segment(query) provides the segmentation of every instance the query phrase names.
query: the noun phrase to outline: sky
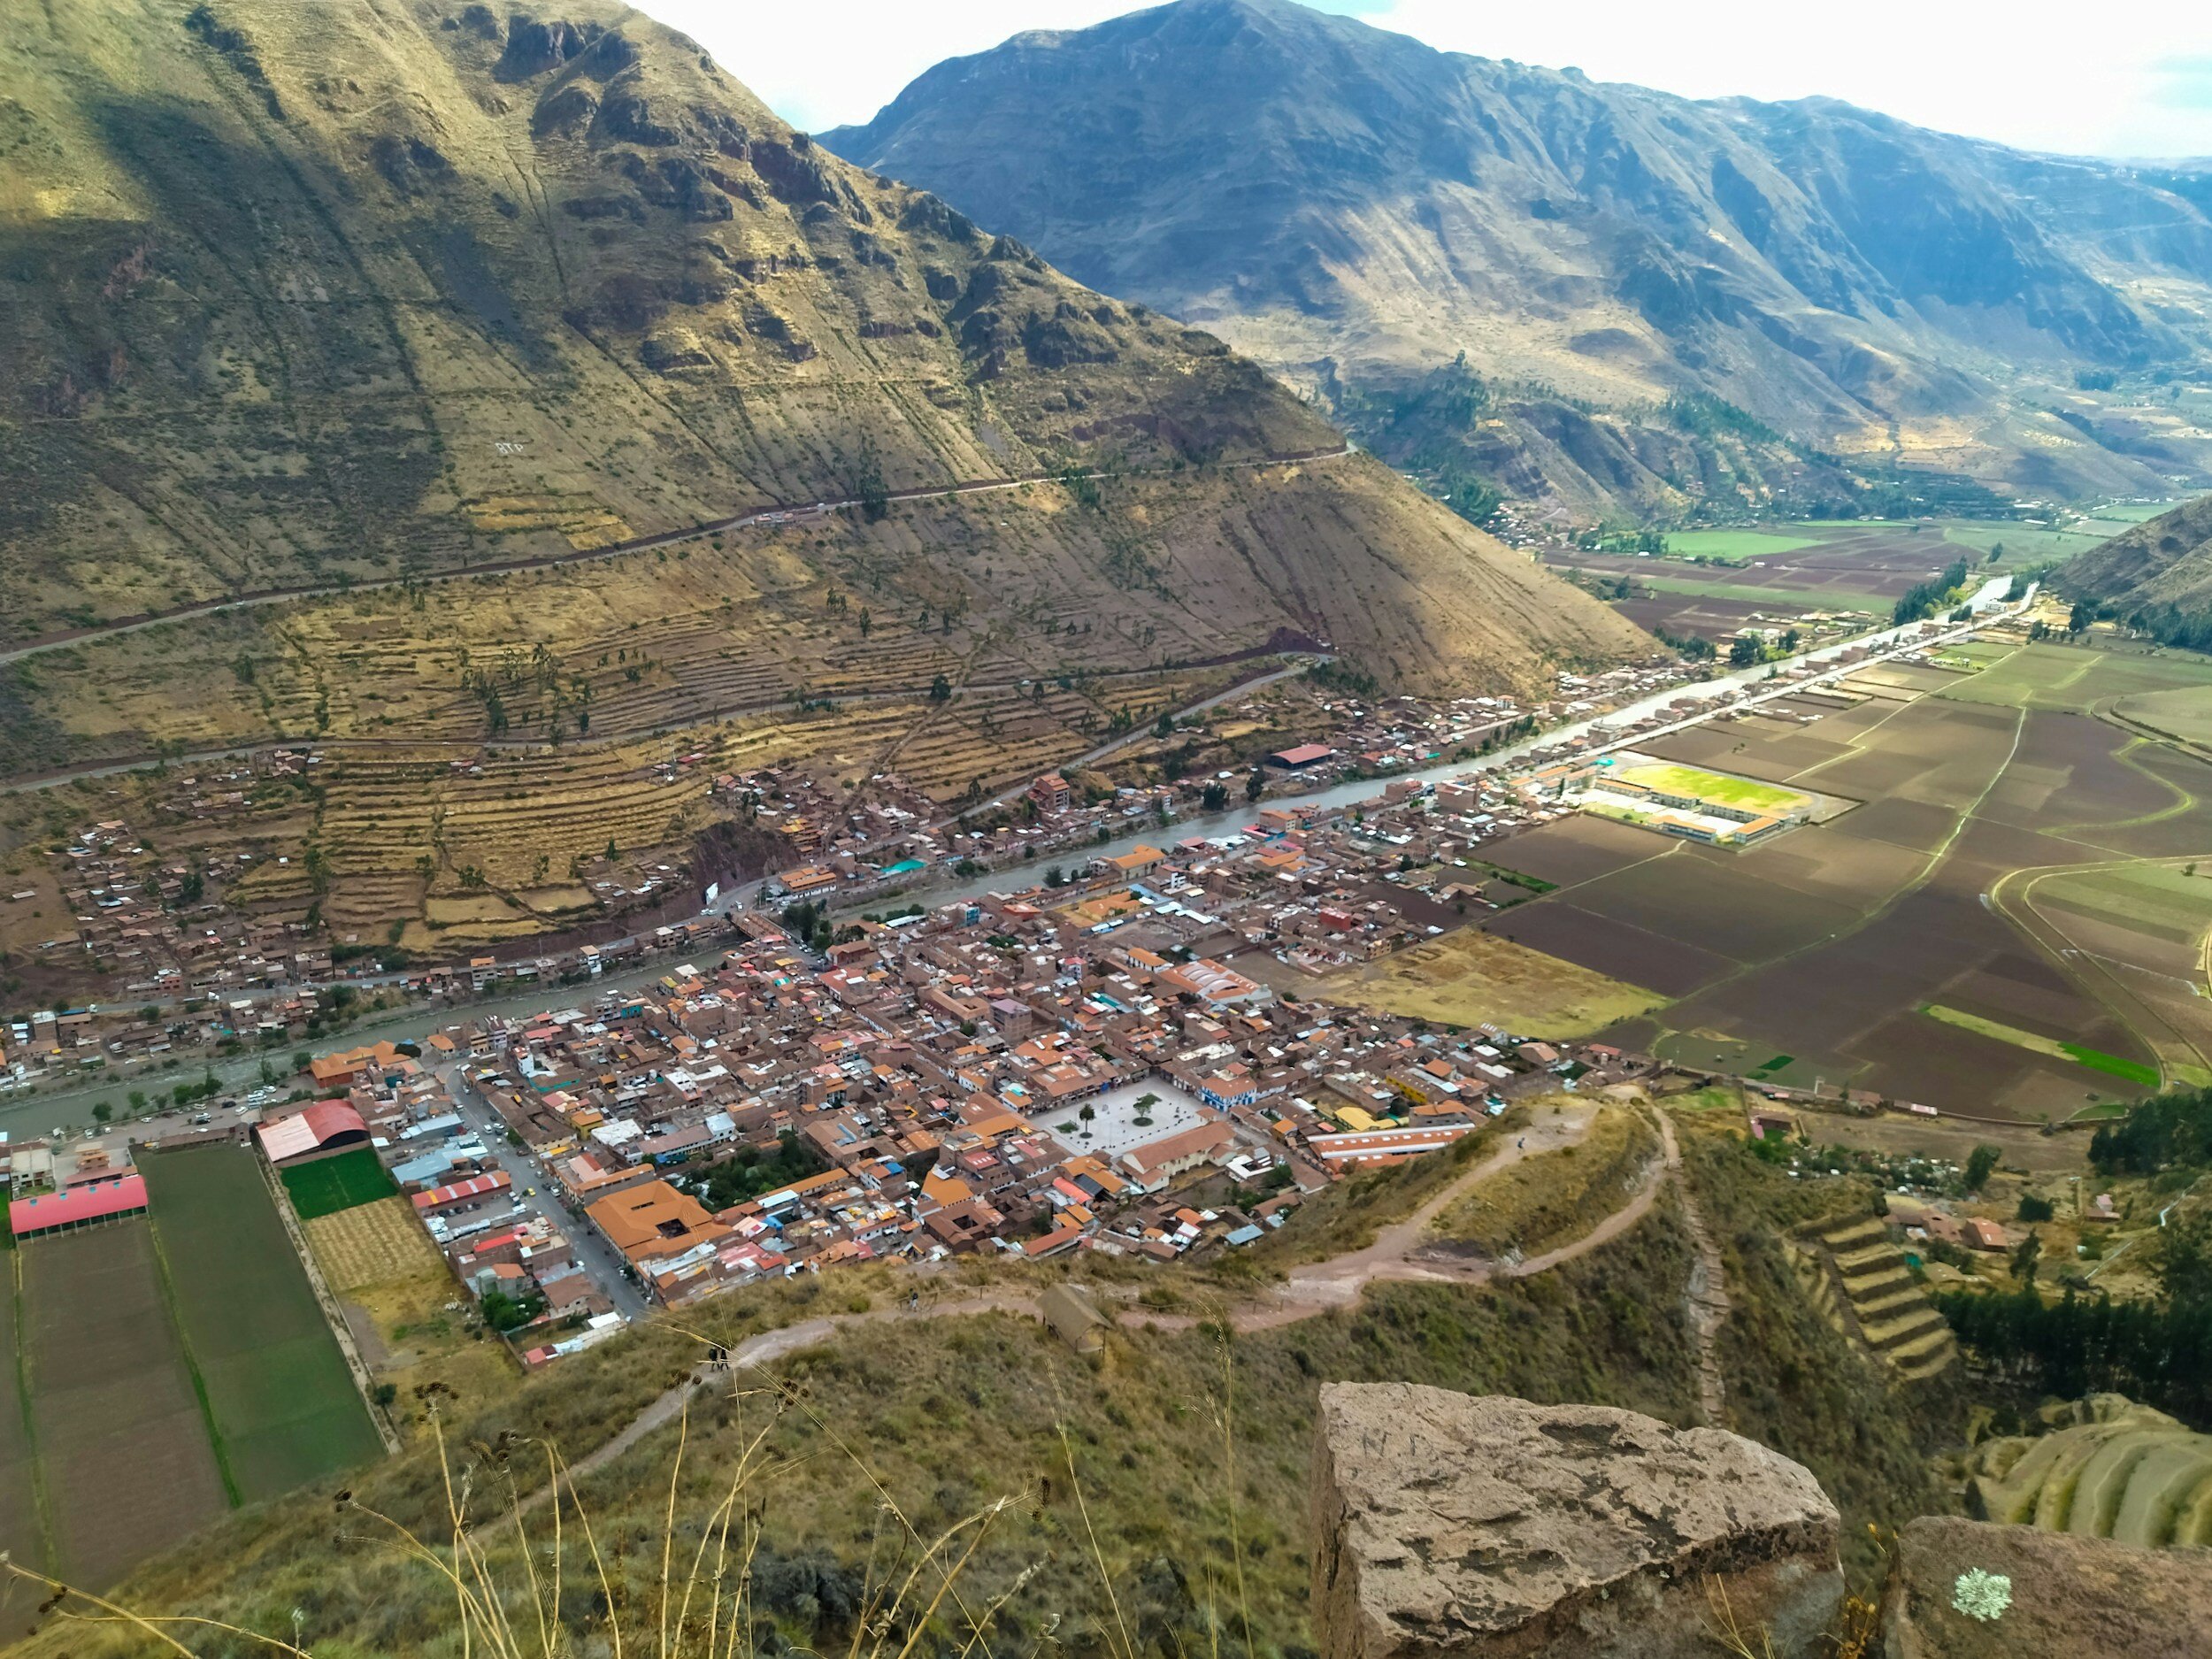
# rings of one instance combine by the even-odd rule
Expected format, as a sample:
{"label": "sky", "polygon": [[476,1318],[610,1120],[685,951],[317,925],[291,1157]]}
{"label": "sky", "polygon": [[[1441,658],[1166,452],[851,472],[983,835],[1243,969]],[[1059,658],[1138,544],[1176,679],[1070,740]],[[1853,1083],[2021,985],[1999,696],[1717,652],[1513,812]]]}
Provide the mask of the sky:
{"label": "sky", "polygon": [[[2202,0],[1854,0],[1847,6],[1751,0],[1327,0],[1321,9],[1348,12],[1439,48],[1554,67],[1577,66],[1596,80],[1629,81],[1693,96],[1837,96],[1920,124],[2039,150],[2119,157],[2212,157],[2212,6]],[[915,75],[945,58],[984,50],[1023,29],[1083,27],[1137,7],[1113,0],[805,0],[764,4],[729,0],[637,0],[644,10],[693,36],[787,120],[809,131],[867,119]]]}

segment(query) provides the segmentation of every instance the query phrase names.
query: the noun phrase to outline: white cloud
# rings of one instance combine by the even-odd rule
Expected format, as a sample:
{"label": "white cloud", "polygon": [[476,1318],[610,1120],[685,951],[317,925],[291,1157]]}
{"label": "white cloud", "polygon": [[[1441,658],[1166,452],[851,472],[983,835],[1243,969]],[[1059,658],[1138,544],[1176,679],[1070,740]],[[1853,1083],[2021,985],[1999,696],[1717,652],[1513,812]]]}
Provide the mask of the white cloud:
{"label": "white cloud", "polygon": [[[1550,0],[1549,4],[1499,4],[1494,0],[1334,0],[1328,5],[1444,49],[1553,66],[1577,65],[1595,79],[1635,82],[1694,96],[1840,97],[1921,124],[2034,149],[2108,155],[2212,155],[2212,10],[2197,0],[2109,0],[2093,8],[2044,0],[1856,0],[1850,7],[1776,5],[1773,0]],[[1132,8],[1123,0],[815,0],[800,4],[734,6],[727,0],[648,0],[647,10],[694,36],[788,120],[812,130],[868,118],[918,73],[946,58],[983,50],[1023,29],[1083,27]]]}

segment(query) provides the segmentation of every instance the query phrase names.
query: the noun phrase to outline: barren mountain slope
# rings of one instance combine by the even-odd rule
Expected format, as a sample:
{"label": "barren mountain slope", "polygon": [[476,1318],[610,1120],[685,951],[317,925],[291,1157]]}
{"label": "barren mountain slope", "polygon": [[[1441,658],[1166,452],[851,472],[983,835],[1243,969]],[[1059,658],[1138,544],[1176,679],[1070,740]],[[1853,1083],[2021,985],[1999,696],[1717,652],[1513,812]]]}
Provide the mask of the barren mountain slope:
{"label": "barren mountain slope", "polygon": [[2126,397],[2082,396],[2075,381],[2201,360],[2212,275],[2212,221],[2190,196],[2200,181],[2011,151],[1926,131],[1833,101],[1702,103],[1521,65],[1437,52],[1409,38],[1279,0],[1183,0],[1078,32],[1029,34],[927,71],[869,124],[822,135],[839,154],[923,186],[1028,240],[1082,280],[1225,332],[1241,348],[1318,388],[1355,392],[1411,380],[1463,350],[1479,376],[1597,405],[1611,427],[1578,455],[1556,441],[1562,400],[1489,411],[1486,466],[1494,480],[1517,451],[1562,494],[1659,508],[1746,486],[1832,488],[1832,468],[1776,444],[1704,480],[1685,457],[1713,447],[1649,406],[1686,393],[1715,396],[1855,466],[1939,465],[2027,492],[2142,489],[2205,458],[2184,424]]}
{"label": "barren mountain slope", "polygon": [[[2203,496],[2116,536],[2067,563],[2058,580],[2069,594],[2124,617],[2139,617],[2176,640],[2200,647],[2212,643],[2212,496]],[[2185,639],[2175,628],[2193,624],[2196,634]]]}
{"label": "barren mountain slope", "polygon": [[[874,581],[942,598],[964,585],[887,532],[896,491],[1102,466],[1158,477],[1084,521],[1004,503],[997,515],[1113,602],[1133,642],[1210,597],[1192,632],[1215,650],[1256,646],[1280,626],[1402,653],[1425,680],[1531,684],[1550,660],[1611,658],[1642,641],[1603,610],[1464,530],[1380,467],[1350,459],[1192,488],[1199,473],[1338,449],[1340,440],[1287,393],[1210,337],[1086,290],[926,195],[867,177],[795,134],[687,40],[631,10],[587,2],[554,19],[423,0],[321,5],[287,0],[91,0],[31,11],[0,36],[0,626],[19,638],[231,593],[432,573],[487,558],[572,552],[757,507],[852,497],[866,502],[777,577],[801,590],[863,553]],[[73,731],[116,730],[37,680],[6,694],[50,712],[66,759]],[[998,585],[975,580],[965,626],[1017,632]],[[93,646],[67,665],[99,682],[118,647]],[[166,740],[180,714],[155,707],[128,731]],[[1217,522],[1208,506],[1225,488],[1251,508]],[[285,634],[282,649],[312,657],[312,628]],[[469,607],[437,607],[467,637]],[[504,619],[475,642],[514,642]]]}

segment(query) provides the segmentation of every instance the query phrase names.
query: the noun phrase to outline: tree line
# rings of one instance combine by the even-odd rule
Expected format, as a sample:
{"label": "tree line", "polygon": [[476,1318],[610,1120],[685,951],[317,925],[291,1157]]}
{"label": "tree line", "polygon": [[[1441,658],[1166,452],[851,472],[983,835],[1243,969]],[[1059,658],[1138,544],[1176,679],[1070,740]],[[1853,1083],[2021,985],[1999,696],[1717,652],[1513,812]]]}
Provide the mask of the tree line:
{"label": "tree line", "polygon": [[2102,1173],[2150,1175],[2170,1167],[2200,1168],[2212,1164],[2212,1089],[2184,1089],[2169,1092],[2139,1102],[2124,1119],[2100,1127],[2092,1137],[2088,1153],[2090,1163]]}
{"label": "tree line", "polygon": [[1937,1294],[1936,1304],[1976,1362],[2000,1376],[2067,1399],[2111,1390],[2170,1412],[2200,1428],[2212,1429],[2212,1218],[2201,1217],[2165,1229],[2157,1249],[2158,1293],[2151,1298],[2122,1301],[2069,1286],[2055,1302],[2046,1301],[2033,1285],[2033,1256],[2023,1263],[2018,1288],[2001,1295],[1960,1288]]}
{"label": "tree line", "polygon": [[1893,626],[1902,626],[1925,618],[1945,606],[1968,580],[1968,564],[1962,557],[1936,576],[1914,586],[1896,601],[1893,613]]}

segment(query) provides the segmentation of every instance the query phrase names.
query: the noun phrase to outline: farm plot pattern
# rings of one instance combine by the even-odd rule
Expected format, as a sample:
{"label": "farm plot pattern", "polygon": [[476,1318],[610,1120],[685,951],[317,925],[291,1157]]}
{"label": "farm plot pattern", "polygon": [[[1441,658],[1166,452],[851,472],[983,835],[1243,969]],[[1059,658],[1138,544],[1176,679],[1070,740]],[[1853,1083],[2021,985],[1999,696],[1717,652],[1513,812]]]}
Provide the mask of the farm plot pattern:
{"label": "farm plot pattern", "polygon": [[1713,640],[1732,634],[1755,617],[1770,624],[1816,612],[1850,611],[1886,618],[1898,596],[1962,557],[1974,580],[2093,546],[2127,526],[2116,519],[2091,521],[2059,533],[2010,524],[1958,521],[1938,526],[1876,522],[1781,522],[1755,528],[1680,533],[1667,537],[1669,557],[1563,550],[1545,556],[1555,566],[1630,584],[1632,595],[1612,602],[1616,609],[1641,626]]}
{"label": "farm plot pattern", "polygon": [[132,1220],[31,1242],[17,1251],[21,1271],[19,1339],[28,1386],[31,1425],[59,1574],[102,1587],[226,1509],[228,1499],[187,1356],[165,1304],[153,1238],[146,1220]]}
{"label": "farm plot pattern", "polygon": [[396,1195],[305,1221],[304,1230],[332,1291],[343,1294],[377,1286],[423,1279],[443,1289],[447,1277],[444,1259],[433,1246],[409,1202]]}
{"label": "farm plot pattern", "polygon": [[211,1146],[150,1155],[143,1161],[151,1216],[166,1268],[177,1321],[204,1383],[210,1412],[229,1471],[244,1502],[271,1498],[310,1480],[370,1461],[380,1453],[380,1442],[264,1182],[254,1155],[242,1148]]}
{"label": "farm plot pattern", "polygon": [[[1654,856],[1609,843],[1599,856],[1557,825],[1529,836],[1532,872],[1573,869],[1572,883],[1488,918],[1482,926],[1599,974],[1663,993],[1665,1006],[1609,1033],[1684,1063],[1760,1074],[1789,1085],[1846,1085],[1972,1113],[2054,1119],[2168,1083],[2212,1079],[2212,763],[2108,714],[2145,696],[2212,686],[2212,663],[2170,657],[2153,658],[2040,644],[1976,653],[1978,672],[1925,672],[1894,686],[1897,701],[1834,709],[1803,727],[1741,722],[1667,750],[1671,757],[1863,803],[1826,822],[1738,852],[1647,838]],[[1502,867],[1520,868],[1511,841],[1488,852]],[[1799,764],[1809,743],[1825,754]]]}
{"label": "farm plot pattern", "polygon": [[[20,1382],[17,1339],[15,1268],[19,1256],[5,1240],[0,1240],[0,1549],[16,1560],[38,1564],[46,1559],[36,1498],[36,1470]],[[0,1642],[8,1639],[5,1624],[0,1624]]]}

